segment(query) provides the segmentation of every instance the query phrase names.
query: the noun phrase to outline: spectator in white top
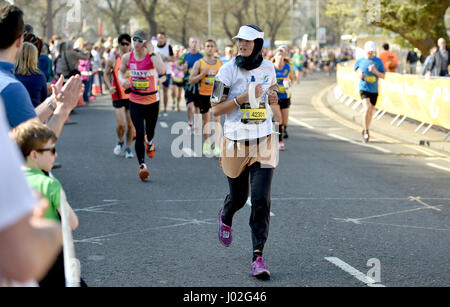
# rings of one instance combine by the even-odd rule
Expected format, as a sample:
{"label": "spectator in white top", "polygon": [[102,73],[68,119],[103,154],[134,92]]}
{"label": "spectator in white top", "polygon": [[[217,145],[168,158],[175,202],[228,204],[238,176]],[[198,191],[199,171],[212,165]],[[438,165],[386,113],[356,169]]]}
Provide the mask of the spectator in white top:
{"label": "spectator in white top", "polygon": [[20,168],[23,161],[19,150],[8,136],[8,131],[2,102],[0,102],[0,145],[1,149],[0,154],[0,208],[0,286],[17,285],[13,281],[28,285],[38,285],[30,280],[40,280],[47,272],[61,250],[62,232],[60,224],[42,219],[46,204],[43,200],[37,208],[38,201],[33,195]]}

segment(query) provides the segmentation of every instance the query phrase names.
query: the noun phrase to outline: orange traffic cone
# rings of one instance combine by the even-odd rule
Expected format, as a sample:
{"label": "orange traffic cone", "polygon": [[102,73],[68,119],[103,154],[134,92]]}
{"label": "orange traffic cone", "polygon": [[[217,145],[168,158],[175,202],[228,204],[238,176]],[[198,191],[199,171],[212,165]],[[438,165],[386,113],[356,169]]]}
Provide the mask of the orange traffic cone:
{"label": "orange traffic cone", "polygon": [[84,106],[85,104],[83,96],[81,96],[78,101],[77,106]]}
{"label": "orange traffic cone", "polygon": [[101,93],[100,85],[95,85],[95,83],[92,87],[92,94],[96,96],[96,95],[100,95]]}

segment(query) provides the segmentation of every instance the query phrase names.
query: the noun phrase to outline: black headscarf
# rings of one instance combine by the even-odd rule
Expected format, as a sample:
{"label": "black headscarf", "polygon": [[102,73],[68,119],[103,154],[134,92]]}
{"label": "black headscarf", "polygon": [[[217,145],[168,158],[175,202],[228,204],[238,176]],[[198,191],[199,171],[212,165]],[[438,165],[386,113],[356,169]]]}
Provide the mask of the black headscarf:
{"label": "black headscarf", "polygon": [[[254,48],[252,53],[249,57],[237,56],[235,61],[237,66],[246,70],[251,70],[255,69],[259,67],[263,61],[262,52],[264,41],[264,40],[259,38],[254,40]],[[252,28],[258,31],[259,32],[263,32],[260,28],[254,25],[245,25]]]}

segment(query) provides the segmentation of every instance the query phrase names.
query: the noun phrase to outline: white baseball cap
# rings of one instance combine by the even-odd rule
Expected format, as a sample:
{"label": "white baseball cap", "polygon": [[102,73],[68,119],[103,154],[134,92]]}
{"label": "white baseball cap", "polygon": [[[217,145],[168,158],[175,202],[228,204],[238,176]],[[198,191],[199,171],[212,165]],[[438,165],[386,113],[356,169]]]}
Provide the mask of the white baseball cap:
{"label": "white baseball cap", "polygon": [[251,27],[246,25],[241,27],[237,36],[233,37],[233,39],[242,39],[250,41],[252,41],[256,39],[264,39],[264,32],[260,32],[257,30]]}
{"label": "white baseball cap", "polygon": [[377,48],[377,44],[373,41],[368,41],[367,43],[366,41],[364,48],[366,52],[368,52],[372,51],[376,52]]}

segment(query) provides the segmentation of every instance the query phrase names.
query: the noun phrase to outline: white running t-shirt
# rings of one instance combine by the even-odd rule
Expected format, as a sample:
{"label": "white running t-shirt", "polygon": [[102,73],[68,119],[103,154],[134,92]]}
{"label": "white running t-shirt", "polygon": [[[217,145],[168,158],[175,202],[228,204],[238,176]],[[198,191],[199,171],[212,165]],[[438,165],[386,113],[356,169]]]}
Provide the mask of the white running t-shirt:
{"label": "white running t-shirt", "polygon": [[[154,53],[156,54],[160,54],[167,58],[168,58],[171,56],[173,56],[173,52],[172,48],[169,43],[165,42],[167,43],[162,47],[159,47],[157,41],[153,41],[154,49]],[[166,74],[171,74],[170,63],[165,61],[162,61],[165,63],[166,67]]]}
{"label": "white running t-shirt", "polygon": [[216,78],[220,79],[224,83],[226,87],[230,87],[230,91],[226,100],[234,99],[246,91],[248,85],[254,76],[256,84],[262,84],[263,88],[263,94],[260,102],[265,102],[267,118],[262,124],[244,124],[242,121],[241,109],[236,109],[232,112],[225,115],[224,132],[224,136],[231,140],[251,140],[264,137],[272,134],[272,120],[270,111],[270,107],[268,99],[268,92],[269,88],[277,83],[276,74],[273,63],[268,60],[264,59],[260,67],[253,70],[248,71],[238,67],[235,62],[236,57],[222,66]]}
{"label": "white running t-shirt", "polygon": [[[4,112],[3,101],[0,100],[0,188],[0,232],[8,228],[24,217],[32,213],[37,202],[37,198],[34,198],[30,188],[21,169],[23,162],[22,155],[18,148],[8,136],[8,129]],[[37,286],[35,282],[32,281],[21,286]],[[4,283],[0,274],[0,288]],[[20,285],[16,283],[8,283],[8,285]]]}

